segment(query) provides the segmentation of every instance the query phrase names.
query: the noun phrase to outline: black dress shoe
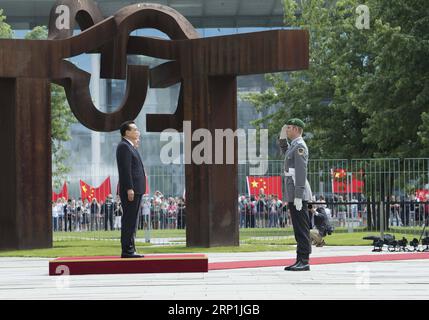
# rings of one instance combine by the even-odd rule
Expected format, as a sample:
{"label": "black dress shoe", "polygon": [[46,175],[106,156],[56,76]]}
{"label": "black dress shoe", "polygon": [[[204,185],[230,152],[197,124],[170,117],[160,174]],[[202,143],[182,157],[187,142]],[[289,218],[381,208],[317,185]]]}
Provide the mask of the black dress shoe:
{"label": "black dress shoe", "polygon": [[287,266],[283,269],[286,271],[290,271],[292,267],[296,266],[299,262],[299,260],[297,260],[293,265]]}
{"label": "black dress shoe", "polygon": [[299,261],[296,265],[291,267],[289,270],[290,271],[309,271],[310,269],[310,265],[305,261]]}
{"label": "black dress shoe", "polygon": [[145,255],[135,254],[137,253],[129,254],[123,254],[125,253],[121,254],[121,258],[143,258],[144,256]]}

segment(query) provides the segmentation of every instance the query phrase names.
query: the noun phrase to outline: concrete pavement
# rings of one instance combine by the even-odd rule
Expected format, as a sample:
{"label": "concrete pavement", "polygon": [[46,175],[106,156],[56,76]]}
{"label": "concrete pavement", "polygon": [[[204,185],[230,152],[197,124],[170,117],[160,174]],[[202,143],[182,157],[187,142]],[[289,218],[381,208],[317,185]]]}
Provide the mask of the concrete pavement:
{"label": "concrete pavement", "polygon": [[[391,261],[382,262],[317,265],[312,266],[310,272],[285,272],[282,267],[274,267],[210,271],[205,273],[159,274],[95,275],[48,277],[48,259],[40,258],[0,258],[0,299],[154,299],[161,300],[168,299],[203,300],[208,299],[219,300],[238,299],[251,300],[280,299],[284,300],[303,299],[429,299],[429,260]],[[259,252],[255,253],[209,253],[209,262],[267,259],[280,259],[294,257],[294,252]],[[313,257],[348,255],[379,254],[370,252],[372,247],[331,247],[313,248]]]}

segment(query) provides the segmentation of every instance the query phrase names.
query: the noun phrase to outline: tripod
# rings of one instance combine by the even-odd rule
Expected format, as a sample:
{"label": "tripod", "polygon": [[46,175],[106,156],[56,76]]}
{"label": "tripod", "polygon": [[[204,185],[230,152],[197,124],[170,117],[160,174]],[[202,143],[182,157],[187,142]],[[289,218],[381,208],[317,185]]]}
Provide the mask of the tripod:
{"label": "tripod", "polygon": [[[423,236],[424,233],[425,235],[425,230],[428,222],[429,214],[424,220],[424,227],[420,236],[418,243],[420,243]],[[426,236],[427,238],[427,233]]]}

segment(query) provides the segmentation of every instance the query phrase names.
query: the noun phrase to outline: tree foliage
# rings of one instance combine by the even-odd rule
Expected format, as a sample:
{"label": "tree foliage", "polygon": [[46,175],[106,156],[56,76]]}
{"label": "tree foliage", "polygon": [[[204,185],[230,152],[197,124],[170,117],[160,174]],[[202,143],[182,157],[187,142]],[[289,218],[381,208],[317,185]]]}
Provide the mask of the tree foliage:
{"label": "tree foliage", "polygon": [[10,25],[5,22],[7,17],[3,14],[3,10],[1,8],[0,10],[0,38],[5,39],[9,39],[13,37],[13,31]]}
{"label": "tree foliage", "polygon": [[[298,3],[294,0],[284,0],[286,25],[307,29],[310,33],[310,66],[308,70],[281,74],[271,74],[266,76],[273,88],[261,93],[246,94],[244,98],[252,103],[258,111],[278,106],[275,112],[254,121],[255,125],[267,124],[274,139],[287,119],[293,117],[303,118],[306,123],[307,140],[313,157],[336,158],[393,157],[408,157],[425,156],[429,150],[429,16],[429,8],[425,0],[402,1],[398,0],[340,0],[335,2],[320,0],[303,0]],[[355,24],[358,16],[356,9],[359,4],[366,4],[370,11],[370,29],[358,29]]]}

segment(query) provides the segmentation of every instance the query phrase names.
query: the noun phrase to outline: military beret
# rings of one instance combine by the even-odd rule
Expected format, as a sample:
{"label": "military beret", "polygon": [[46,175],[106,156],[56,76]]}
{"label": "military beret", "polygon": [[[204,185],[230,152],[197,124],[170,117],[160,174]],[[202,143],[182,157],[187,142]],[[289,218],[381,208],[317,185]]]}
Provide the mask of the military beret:
{"label": "military beret", "polygon": [[297,118],[292,118],[294,119],[290,119],[285,123],[288,125],[292,125],[297,126],[303,129],[304,129],[305,125],[305,124],[302,120]]}

